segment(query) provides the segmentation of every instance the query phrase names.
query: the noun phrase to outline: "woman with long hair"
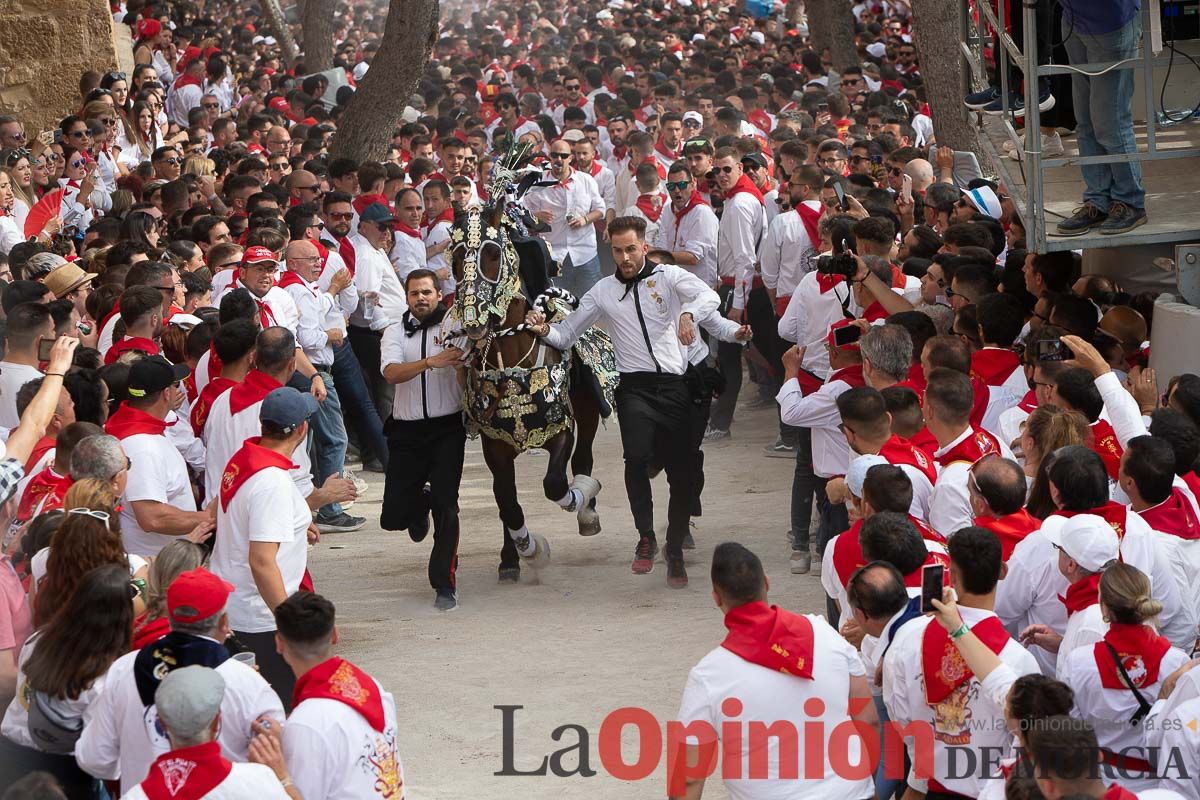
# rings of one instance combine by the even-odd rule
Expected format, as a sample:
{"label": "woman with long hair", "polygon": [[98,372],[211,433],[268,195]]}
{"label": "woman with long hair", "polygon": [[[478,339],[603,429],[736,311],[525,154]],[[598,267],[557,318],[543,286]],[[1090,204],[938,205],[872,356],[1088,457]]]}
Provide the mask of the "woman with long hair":
{"label": "woman with long hair", "polygon": [[22,228],[17,225],[11,211],[15,198],[12,186],[12,182],[7,172],[0,170],[0,254],[7,255],[11,248],[15,245],[25,241]]}
{"label": "woman with long hair", "polygon": [[1033,411],[1022,425],[1020,439],[1020,447],[1023,454],[1025,475],[1031,484],[1026,509],[1032,516],[1043,520],[1057,510],[1051,497],[1047,469],[1048,456],[1061,447],[1084,444],[1089,440],[1090,432],[1087,419],[1078,411],[1068,411],[1053,405],[1041,405]]}
{"label": "woman with long hair", "polygon": [[103,198],[103,204],[111,204],[111,198],[104,191],[102,182],[96,173],[95,163],[85,150],[78,150],[69,146],[64,149],[64,167],[63,176],[58,180],[59,187],[63,189],[62,212],[63,227],[73,226],[80,230],[87,230],[94,218],[94,209],[104,210],[104,206],[97,202],[99,198]]}
{"label": "woman with long hair", "polygon": [[[34,610],[34,624],[39,626],[49,621],[70,596],[83,574],[96,567],[111,564],[123,566],[129,578],[143,581],[148,567],[140,556],[126,554],[121,537],[119,515],[114,511],[118,498],[109,483],[95,479],[84,479],[75,483],[67,492],[63,505],[66,516],[51,540],[50,547],[39,551],[31,560],[30,603]],[[144,607],[138,597],[138,612]]]}
{"label": "woman with long hair", "polygon": [[42,769],[57,777],[69,797],[93,797],[96,781],[79,768],[73,756],[74,745],[88,715],[88,710],[104,689],[105,676],[112,662],[129,651],[133,616],[130,595],[132,591],[127,571],[119,565],[104,565],[86,572],[59,612],[23,645],[18,665],[17,693],[0,724],[0,785],[8,786],[28,772]]}
{"label": "woman with long hair", "polygon": [[1108,780],[1120,780],[1121,785],[1133,792],[1157,787],[1157,778],[1146,761],[1128,756],[1146,745],[1145,733],[1140,722],[1158,697],[1161,684],[1170,674],[1190,660],[1189,655],[1171,645],[1154,627],[1155,618],[1163,611],[1163,604],[1153,597],[1150,579],[1135,567],[1120,561],[1107,567],[1099,580],[1099,607],[1104,620],[1110,626],[1101,641],[1074,648],[1066,657],[1060,678],[1074,689],[1078,716],[1094,724]]}
{"label": "woman with long hair", "polygon": [[126,132],[126,142],[121,144],[122,150],[117,160],[130,170],[142,163],[149,161],[152,154],[161,144],[162,140],[160,131],[156,122],[156,114],[150,103],[143,99],[133,103],[129,115],[129,127]]}
{"label": "woman with long hair", "polygon": [[118,164],[117,158],[120,151],[117,145],[117,138],[121,129],[122,119],[112,102],[94,101],[85,105],[82,116],[86,123],[97,121],[103,126],[103,132],[94,138],[94,156],[99,167],[100,174],[109,193],[116,188],[116,180],[128,170],[124,167]]}
{"label": "woman with long hair", "polygon": [[152,215],[145,210],[131,211],[121,223],[121,240],[141,243],[153,249],[158,249],[162,231],[159,225],[159,218]]}
{"label": "woman with long hair", "polygon": [[14,197],[12,213],[17,226],[23,230],[24,224],[30,210],[37,201],[37,196],[33,184],[33,170],[31,164],[31,152],[23,148],[0,150],[0,168],[9,175]]}
{"label": "woman with long hair", "polygon": [[52,169],[50,165],[50,157],[54,154],[48,149],[39,144],[39,149],[31,152],[30,160],[32,186],[36,200],[41,198],[49,189],[52,184]]}
{"label": "woman with long hair", "polygon": [[169,586],[179,574],[204,566],[207,557],[205,550],[199,545],[185,539],[176,539],[165,546],[154,559],[148,575],[147,588],[147,610],[134,620],[134,630],[131,649],[136,650],[159,639],[169,631],[166,604],[166,593]]}

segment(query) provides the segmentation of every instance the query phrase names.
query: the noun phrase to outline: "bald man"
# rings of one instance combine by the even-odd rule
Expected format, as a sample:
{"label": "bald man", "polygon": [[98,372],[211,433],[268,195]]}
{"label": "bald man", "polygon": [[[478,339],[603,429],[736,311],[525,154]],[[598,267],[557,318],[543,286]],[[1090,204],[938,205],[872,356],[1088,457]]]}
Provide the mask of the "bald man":
{"label": "bald man", "polygon": [[1114,306],[1103,315],[1097,327],[1095,340],[1098,348],[1114,370],[1124,373],[1136,366],[1147,367],[1144,346],[1147,342],[1149,332],[1146,320],[1139,312],[1128,306]]}
{"label": "bald man", "polygon": [[934,171],[930,162],[924,159],[918,158],[908,162],[903,169],[905,173],[912,178],[913,184],[912,189],[915,194],[922,194],[934,181]]}
{"label": "bald man", "polygon": [[292,205],[310,203],[320,206],[320,199],[322,194],[320,180],[315,174],[307,170],[299,169],[292,172],[287,179],[287,187]]}

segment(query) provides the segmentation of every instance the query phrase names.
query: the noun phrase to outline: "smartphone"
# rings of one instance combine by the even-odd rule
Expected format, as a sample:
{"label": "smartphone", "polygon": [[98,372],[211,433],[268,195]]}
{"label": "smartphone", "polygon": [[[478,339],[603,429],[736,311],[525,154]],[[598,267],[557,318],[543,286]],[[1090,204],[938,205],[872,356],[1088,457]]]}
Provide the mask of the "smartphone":
{"label": "smartphone", "polygon": [[56,340],[51,338],[44,338],[40,340],[38,347],[37,357],[40,362],[48,362],[50,359],[52,350]]}
{"label": "smartphone", "polygon": [[905,204],[908,204],[912,202],[912,188],[913,182],[911,176],[905,173],[902,177],[902,185],[900,191],[900,197]]}
{"label": "smartphone", "polygon": [[828,113],[830,109],[829,103],[818,103],[817,109],[819,113]]}
{"label": "smartphone", "polygon": [[1054,339],[1052,340],[1039,340],[1035,342],[1035,356],[1037,361],[1056,362],[1066,361],[1075,357],[1073,353],[1061,340]]}
{"label": "smartphone", "polygon": [[847,211],[849,207],[846,199],[844,190],[840,182],[835,182],[833,187],[838,200],[839,208],[843,211]]}
{"label": "smartphone", "polygon": [[922,567],[921,597],[921,612],[931,612],[936,611],[932,604],[932,600],[936,599],[940,601],[943,593],[944,579],[944,564],[930,564]]}
{"label": "smartphone", "polygon": [[841,347],[855,343],[861,338],[862,330],[858,325],[849,325],[834,330],[834,341],[836,346]]}

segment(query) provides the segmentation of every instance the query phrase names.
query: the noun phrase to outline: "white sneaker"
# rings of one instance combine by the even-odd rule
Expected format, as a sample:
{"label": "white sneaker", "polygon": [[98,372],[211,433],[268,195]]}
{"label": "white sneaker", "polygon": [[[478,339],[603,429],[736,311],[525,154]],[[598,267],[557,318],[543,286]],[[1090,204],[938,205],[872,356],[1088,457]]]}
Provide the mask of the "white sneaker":
{"label": "white sneaker", "polygon": [[[1065,151],[1060,136],[1057,131],[1049,135],[1041,134],[1041,154],[1043,158],[1055,158],[1063,155]],[[1008,154],[1011,159],[1019,161],[1023,160],[1024,154],[1023,149],[1019,150],[1011,148]]]}

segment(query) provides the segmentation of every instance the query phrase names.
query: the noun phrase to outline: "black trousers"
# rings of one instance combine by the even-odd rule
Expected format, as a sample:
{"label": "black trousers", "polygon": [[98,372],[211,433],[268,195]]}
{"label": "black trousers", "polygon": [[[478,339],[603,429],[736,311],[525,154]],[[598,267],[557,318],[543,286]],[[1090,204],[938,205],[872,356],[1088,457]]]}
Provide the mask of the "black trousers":
{"label": "black trousers", "polygon": [[[711,411],[711,423],[713,428],[724,430],[730,429],[738,396],[742,381],[742,358],[744,346],[737,342],[718,342],[716,348],[718,367],[723,375],[725,387],[720,397],[713,403]],[[734,287],[722,285],[717,291],[721,300],[720,313],[724,316],[732,306]]]}
{"label": "black trousers", "polygon": [[291,668],[276,650],[275,631],[253,633],[233,631],[236,639],[255,655],[256,666],[261,676],[278,694],[286,713],[290,713],[292,709],[293,694],[296,678]]}
{"label": "black trousers", "polygon": [[390,412],[390,407],[382,403],[384,382],[381,372],[381,346],[382,332],[351,325],[347,327],[347,337],[355,357],[361,366],[364,377],[372,399],[382,417]]}
{"label": "black trousers", "polygon": [[[380,523],[385,530],[409,529],[427,514],[432,514],[434,540],[428,568],[429,582],[435,590],[456,590],[457,552],[460,534],[458,501],[464,460],[466,433],[461,414],[456,414],[425,420],[408,421],[389,419],[385,426],[390,451]],[[431,486],[428,494],[422,490],[427,483]]]}
{"label": "black trousers", "polygon": [[623,373],[615,395],[624,456],[626,488],[634,521],[639,534],[654,535],[654,517],[650,473],[652,465],[661,464],[666,472],[669,488],[666,553],[681,556],[683,539],[688,530],[692,507],[694,463],[692,437],[693,422],[691,396],[683,376],[654,373]]}
{"label": "black trousers", "polygon": [[793,428],[797,432],[796,455],[792,487],[790,513],[790,523],[795,546],[801,550],[808,550],[810,543],[810,529],[813,503],[817,490],[826,483],[827,479],[816,476],[813,469],[811,437],[811,428]]}

